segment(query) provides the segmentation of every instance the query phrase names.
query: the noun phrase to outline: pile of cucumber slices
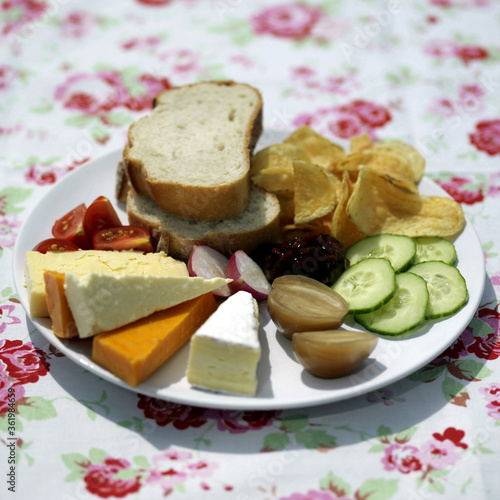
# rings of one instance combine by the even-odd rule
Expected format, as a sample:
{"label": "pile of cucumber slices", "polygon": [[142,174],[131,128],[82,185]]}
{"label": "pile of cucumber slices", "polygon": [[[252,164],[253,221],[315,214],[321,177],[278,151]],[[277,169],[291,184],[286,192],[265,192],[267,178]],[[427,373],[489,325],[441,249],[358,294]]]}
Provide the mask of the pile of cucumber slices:
{"label": "pile of cucumber slices", "polygon": [[340,294],[347,302],[354,320],[372,332],[387,336],[398,336],[416,329],[426,321],[450,316],[459,310],[467,303],[468,293],[465,280],[455,265],[457,260],[456,251],[452,242],[438,237],[419,237],[413,238],[403,235],[381,234],[364,238],[348,248],[345,255],[351,264],[332,286],[333,290]]}

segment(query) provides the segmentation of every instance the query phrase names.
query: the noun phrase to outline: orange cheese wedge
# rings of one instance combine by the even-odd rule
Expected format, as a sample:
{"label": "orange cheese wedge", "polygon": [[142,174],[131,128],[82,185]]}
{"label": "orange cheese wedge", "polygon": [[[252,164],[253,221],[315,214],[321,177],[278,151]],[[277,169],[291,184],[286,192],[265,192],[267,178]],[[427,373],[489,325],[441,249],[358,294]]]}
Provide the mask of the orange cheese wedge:
{"label": "orange cheese wedge", "polygon": [[93,339],[92,360],[132,386],[137,386],[148,377],[188,340],[216,309],[216,304],[213,294],[210,292],[165,310],[159,311],[122,327],[96,335]]}
{"label": "orange cheese wedge", "polygon": [[71,311],[67,301],[64,289],[65,274],[54,271],[45,271],[43,275],[44,279],[48,311],[52,321],[52,326],[55,336],[62,338],[69,338],[78,336],[78,331]]}

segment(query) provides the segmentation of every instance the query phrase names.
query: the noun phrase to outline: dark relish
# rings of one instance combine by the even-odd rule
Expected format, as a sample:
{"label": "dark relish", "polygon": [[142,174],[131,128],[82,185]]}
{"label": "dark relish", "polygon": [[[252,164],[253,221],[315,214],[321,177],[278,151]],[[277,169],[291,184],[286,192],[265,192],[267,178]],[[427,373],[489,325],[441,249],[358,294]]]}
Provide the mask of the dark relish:
{"label": "dark relish", "polygon": [[327,285],[332,285],[339,277],[348,265],[344,255],[344,250],[340,242],[331,236],[324,234],[308,234],[310,235],[297,236],[285,242],[276,244],[270,243],[259,246],[252,255],[253,259],[261,266],[267,278],[271,282],[276,278],[283,275],[292,274],[307,276]]}

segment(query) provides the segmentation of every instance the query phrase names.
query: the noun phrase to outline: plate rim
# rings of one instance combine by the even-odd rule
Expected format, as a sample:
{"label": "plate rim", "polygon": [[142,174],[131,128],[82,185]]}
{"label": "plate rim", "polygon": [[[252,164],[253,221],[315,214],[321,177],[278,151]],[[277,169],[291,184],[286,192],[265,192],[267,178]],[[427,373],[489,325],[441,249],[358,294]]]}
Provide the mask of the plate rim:
{"label": "plate rim", "polygon": [[[116,149],[94,158],[67,174],[49,189],[28,211],[16,238],[13,250],[12,269],[15,288],[27,318],[47,341],[53,345],[70,359],[95,375],[117,386],[127,390],[173,403],[201,407],[234,410],[284,410],[318,406],[347,400],[381,388],[398,381],[417,371],[453,343],[467,326],[479,307],[486,283],[486,272],[484,252],[481,251],[479,280],[477,293],[463,309],[471,310],[461,322],[457,332],[449,342],[437,352],[433,349],[431,354],[422,358],[419,363],[411,366],[406,370],[398,372],[397,376],[387,380],[370,381],[358,388],[353,386],[352,395],[335,396],[336,389],[319,393],[324,397],[313,397],[307,400],[279,402],[272,398],[246,397],[201,391],[194,391],[195,397],[191,397],[194,392],[189,392],[184,396],[176,394],[163,395],[143,383],[136,387],[132,387],[103,368],[77,353],[68,346],[69,342],[57,338],[48,328],[41,324],[41,319],[30,319],[23,278],[19,283],[20,258],[28,250],[19,248],[25,239],[25,234],[29,227],[29,222],[39,207],[48,202],[49,198],[71,183],[72,179],[84,175],[87,170],[96,169],[95,165],[104,162],[108,162],[116,168],[117,163],[121,157],[122,149]],[[443,196],[450,197],[438,184],[424,175],[422,180]],[[472,223],[465,217],[467,229],[474,235],[476,242],[482,250],[480,239]],[[21,263],[24,270],[24,257]],[[24,279],[24,271],[20,274]]]}

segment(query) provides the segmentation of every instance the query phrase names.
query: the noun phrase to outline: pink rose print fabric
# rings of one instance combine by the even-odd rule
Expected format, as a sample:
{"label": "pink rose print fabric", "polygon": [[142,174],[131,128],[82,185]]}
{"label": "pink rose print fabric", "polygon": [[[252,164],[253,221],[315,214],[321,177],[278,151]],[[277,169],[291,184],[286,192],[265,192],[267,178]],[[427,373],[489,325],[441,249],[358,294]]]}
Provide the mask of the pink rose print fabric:
{"label": "pink rose print fabric", "polygon": [[61,26],[61,32],[62,36],[69,38],[81,39],[88,35],[92,28],[97,22],[96,18],[88,12],[81,10],[77,10],[69,13],[63,20]]}
{"label": "pink rose print fabric", "polygon": [[0,416],[4,415],[8,412],[9,408],[9,404],[8,400],[12,393],[16,394],[16,398],[22,398],[25,393],[24,387],[22,385],[16,384],[16,381],[9,376],[4,370],[0,370]]}
{"label": "pink rose print fabric", "polygon": [[472,353],[479,358],[486,360],[491,358],[496,359],[500,356],[500,340],[498,337],[498,317],[499,319],[498,307],[494,309],[486,307],[478,310],[478,317],[484,324],[491,328],[490,332],[480,336],[474,335],[474,331],[469,327],[465,330],[451,346],[442,354],[453,359],[458,359]]}
{"label": "pink rose print fabric", "polygon": [[6,19],[7,19],[2,29],[2,34],[7,35],[20,30],[30,23],[35,22],[43,16],[49,7],[49,2],[42,0],[10,0],[2,3],[2,11],[7,14]]}
{"label": "pink rose print fabric", "polygon": [[421,470],[422,464],[416,455],[419,450],[416,447],[408,445],[402,446],[398,444],[395,444],[388,447],[385,451],[385,455],[383,461],[385,468],[390,471],[396,470],[404,474],[407,474],[413,471]]}
{"label": "pink rose print fabric", "polygon": [[[42,377],[46,376],[49,370],[50,366],[45,353],[39,349],[35,348],[31,342],[24,343],[19,340],[14,340],[4,339],[0,341],[0,417],[10,411],[9,400],[13,395],[18,403],[26,393],[25,384],[35,384]],[[0,323],[0,330],[5,330],[7,323]],[[16,324],[21,322],[16,318],[10,324]],[[3,306],[1,310],[3,315],[6,306]],[[13,311],[12,307],[8,308]]]}
{"label": "pink rose print fabric", "polygon": [[7,376],[15,381],[15,383],[20,385],[37,382],[39,378],[46,375],[50,366],[45,357],[45,353],[38,349],[34,348],[30,342],[24,344],[20,341],[16,340],[12,341],[5,339],[0,344],[0,365]]}
{"label": "pink rose print fabric", "polygon": [[272,425],[274,416],[275,417],[281,412],[275,411],[246,411],[242,412],[238,411],[221,410],[219,411],[213,411],[209,413],[211,419],[215,419],[217,423],[217,428],[221,431],[227,431],[232,434],[240,434],[255,430],[261,430],[261,429]]}
{"label": "pink rose print fabric", "polygon": [[294,126],[298,127],[303,125],[307,125],[321,133],[327,136],[331,136],[343,139],[348,139],[354,136],[366,133],[374,140],[376,136],[375,130],[382,127],[391,121],[392,117],[390,111],[385,107],[378,104],[362,100],[355,100],[348,104],[336,107],[319,109],[313,113],[308,113],[298,116],[294,121]]}
{"label": "pink rose print fabric", "polygon": [[487,403],[486,407],[488,411],[488,416],[497,421],[500,421],[500,384],[496,383],[492,383],[487,386],[480,389],[480,391]]}
{"label": "pink rose print fabric", "polygon": [[349,500],[349,498],[344,496],[338,496],[333,492],[326,491],[309,490],[305,494],[297,493],[287,497],[283,497],[279,500],[339,500],[337,499],[345,500]]}
{"label": "pink rose print fabric", "polygon": [[170,88],[170,84],[167,79],[145,74],[138,77],[134,91],[132,95],[125,85],[120,74],[114,72],[100,71],[94,75],[84,74],[77,74],[70,77],[61,85],[57,89],[54,97],[63,104],[66,109],[78,111],[90,115],[99,115],[107,113],[122,106],[134,111],[140,111],[151,107],[152,97],[156,95],[163,90]]}
{"label": "pink rose print fabric", "polygon": [[57,89],[54,98],[62,103],[66,109],[80,111],[86,114],[98,114],[104,112],[108,112],[124,103],[128,96],[125,88],[118,74],[110,72],[99,72],[95,75],[76,74],[70,77],[61,85]]}
{"label": "pink rose print fabric", "polygon": [[487,49],[483,47],[474,45],[462,45],[452,41],[442,40],[436,40],[429,43],[425,49],[425,53],[434,58],[442,60],[456,59],[466,65],[478,61],[482,61],[490,57],[490,55]]}
{"label": "pink rose print fabric", "polygon": [[4,333],[4,332],[9,325],[15,325],[21,323],[20,319],[16,315],[16,306],[9,304],[0,306],[0,334]]}
{"label": "pink rose print fabric", "polygon": [[197,495],[204,491],[211,491],[219,494],[232,491],[233,487],[230,483],[213,481],[213,476],[218,472],[218,465],[210,461],[197,459],[193,453],[168,447],[165,451],[153,455],[150,461],[143,456],[135,456],[132,461],[126,459],[108,455],[105,450],[94,448],[89,451],[89,456],[71,454],[64,457],[67,467],[71,470],[73,475],[80,477],[87,492],[98,498],[122,498],[137,492],[142,492],[153,497],[166,497],[177,491],[184,491],[187,487],[191,487]]}
{"label": "pink rose print fabric", "polygon": [[491,156],[498,155],[500,154],[500,119],[494,119],[492,120],[488,120],[482,121],[476,124],[475,131],[469,135],[470,141],[477,149],[486,153]]}
{"label": "pink rose print fabric", "polygon": [[17,219],[16,215],[9,214],[11,215],[0,216],[0,247],[5,248],[11,247],[14,245],[17,233],[21,225],[21,221]]}
{"label": "pink rose print fabric", "polygon": [[273,419],[281,412],[275,411],[243,411],[213,410],[176,404],[145,396],[139,396],[138,408],[142,409],[146,418],[153,419],[161,427],[171,424],[176,428],[181,430],[189,428],[198,428],[203,426],[210,422],[215,422],[219,431],[226,431],[232,434],[242,434],[254,430],[258,430],[272,425]]}
{"label": "pink rose print fabric", "polygon": [[190,427],[202,427],[206,422],[205,409],[170,403],[158,399],[145,396],[139,396],[138,408],[142,409],[146,418],[154,419],[158,426],[164,426],[171,424],[178,429],[186,429]]}
{"label": "pink rose print fabric", "polygon": [[469,188],[467,187],[472,184],[470,180],[462,177],[454,176],[448,181],[442,181],[438,182],[442,188],[446,191],[459,203],[470,205],[482,202],[484,199],[484,193],[481,188],[477,189]]}
{"label": "pink rose print fabric", "polygon": [[[463,440],[465,433],[463,430],[450,427],[445,429],[443,433],[436,432],[427,440],[419,446],[414,446],[406,439],[400,440],[396,439],[396,443],[388,444],[384,451],[382,462],[386,470],[406,475],[418,473],[423,481],[428,480],[433,471],[439,471],[454,466],[461,460],[468,445]],[[383,442],[390,442],[390,440],[382,439]]]}
{"label": "pink rose print fabric", "polygon": [[286,38],[299,40],[308,36],[321,18],[322,14],[320,9],[298,3],[277,5],[263,10],[253,17],[252,22],[253,28],[256,33],[269,35],[280,38]]}
{"label": "pink rose print fabric", "polygon": [[126,479],[117,479],[115,476],[121,471],[128,469],[132,465],[126,460],[109,457],[105,459],[103,464],[92,464],[88,465],[84,478],[86,488],[89,492],[102,498],[116,497],[121,498],[131,493],[136,492],[140,489],[141,484],[138,478]]}
{"label": "pink rose print fabric", "polygon": [[80,160],[74,160],[71,164],[63,166],[53,165],[29,165],[24,177],[25,181],[28,183],[33,183],[40,186],[53,184],[67,173],[71,171],[90,160],[90,157],[84,157]]}

